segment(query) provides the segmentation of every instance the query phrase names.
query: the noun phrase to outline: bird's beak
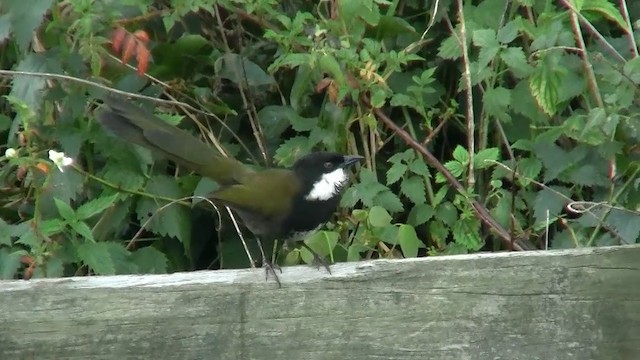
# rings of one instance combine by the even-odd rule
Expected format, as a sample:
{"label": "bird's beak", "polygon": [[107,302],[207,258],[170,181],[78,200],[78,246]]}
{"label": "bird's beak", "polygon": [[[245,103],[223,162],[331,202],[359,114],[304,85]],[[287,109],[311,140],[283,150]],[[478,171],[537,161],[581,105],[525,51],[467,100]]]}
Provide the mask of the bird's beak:
{"label": "bird's beak", "polygon": [[347,167],[352,165],[364,159],[364,157],[359,155],[345,155],[344,158],[344,160],[342,164],[342,167]]}

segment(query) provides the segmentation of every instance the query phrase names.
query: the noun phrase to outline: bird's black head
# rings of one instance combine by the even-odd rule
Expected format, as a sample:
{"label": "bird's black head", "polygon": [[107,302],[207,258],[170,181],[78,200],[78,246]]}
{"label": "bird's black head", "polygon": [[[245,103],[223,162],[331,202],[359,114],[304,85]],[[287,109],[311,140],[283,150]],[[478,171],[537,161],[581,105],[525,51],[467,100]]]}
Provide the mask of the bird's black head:
{"label": "bird's black head", "polygon": [[357,155],[344,155],[332,152],[316,152],[305,156],[296,161],[292,168],[301,182],[302,187],[305,194],[305,200],[312,201],[325,201],[339,194],[347,183],[348,179],[346,168],[360,161],[364,157]]}

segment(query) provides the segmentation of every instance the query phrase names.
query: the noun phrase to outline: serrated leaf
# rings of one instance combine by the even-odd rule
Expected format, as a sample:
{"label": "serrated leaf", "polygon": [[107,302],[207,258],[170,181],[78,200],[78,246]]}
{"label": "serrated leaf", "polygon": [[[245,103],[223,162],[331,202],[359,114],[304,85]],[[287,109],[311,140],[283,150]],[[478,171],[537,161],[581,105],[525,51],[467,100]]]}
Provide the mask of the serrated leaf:
{"label": "serrated leaf", "polygon": [[376,227],[382,227],[386,226],[390,224],[392,219],[391,215],[385,209],[380,206],[373,206],[369,211],[369,215],[368,219],[371,226]]}
{"label": "serrated leaf", "polygon": [[[327,256],[332,253],[338,241],[339,234],[332,231],[318,231],[305,240],[305,243],[316,253],[321,256]],[[308,264],[313,264],[314,260],[314,256],[308,249],[304,247],[300,249],[300,255],[303,261]]]}
{"label": "serrated leaf", "polygon": [[483,244],[480,235],[480,220],[468,218],[466,219],[462,218],[453,224],[452,231],[454,241],[458,244],[469,250],[476,251],[480,249]]}
{"label": "serrated leaf", "polygon": [[405,224],[401,224],[399,227],[397,237],[398,235],[398,242],[403,253],[406,258],[412,258],[417,257],[419,248],[424,248],[425,246],[420,240],[417,235],[414,227],[410,225]]}
{"label": "serrated leaf", "polygon": [[252,87],[276,85],[276,83],[272,76],[265,72],[259,65],[240,55],[231,53],[230,52],[217,59],[214,65],[216,75],[221,78],[226,79],[240,86],[248,86]]}
{"label": "serrated leaf", "polygon": [[560,86],[560,77],[558,71],[552,69],[552,65],[542,62],[534,71],[529,80],[529,88],[537,103],[549,116],[553,116],[556,112],[559,98],[558,90]]}
{"label": "serrated leaf", "polygon": [[519,29],[520,25],[520,19],[516,19],[518,20],[513,20],[507,23],[501,28],[498,31],[497,35],[497,39],[501,44],[506,44],[510,43],[515,40],[518,34]]}
{"label": "serrated leaf", "polygon": [[80,220],[84,220],[92,217],[102,212],[113,205],[116,201],[119,196],[115,194],[110,196],[103,196],[92,200],[80,206],[76,211],[76,217]]}
{"label": "serrated leaf", "polygon": [[453,154],[453,158],[459,162],[463,164],[467,164],[469,160],[469,154],[466,148],[463,147],[459,145],[454,149]]}
{"label": "serrated leaf", "polygon": [[429,169],[426,163],[423,159],[418,158],[411,162],[409,166],[409,170],[415,174],[425,176],[423,177],[428,178],[431,176],[429,170]]}
{"label": "serrated leaf", "polygon": [[7,279],[13,279],[16,274],[18,269],[21,265],[20,258],[27,253],[24,250],[12,251],[7,248],[0,248],[0,279],[4,280]]}
{"label": "serrated leaf", "polygon": [[524,78],[530,75],[534,68],[528,63],[526,55],[521,47],[509,47],[500,52],[500,57],[513,73],[517,78]]}
{"label": "serrated leaf", "polygon": [[162,274],[167,272],[167,267],[168,261],[166,255],[152,246],[148,246],[131,253],[131,261],[136,264],[140,273],[151,274]]}
{"label": "serrated leaf", "polygon": [[474,162],[476,169],[483,169],[489,167],[493,165],[493,161],[498,161],[500,153],[500,150],[497,148],[487,148],[478,152],[474,157]]}
{"label": "serrated leaf", "polygon": [[443,41],[441,43],[438,49],[438,56],[444,59],[453,60],[459,59],[462,55],[462,49],[458,40],[460,35],[458,30],[456,27],[456,33],[454,36],[453,34],[448,37]]}
{"label": "serrated leaf", "polygon": [[495,88],[490,88],[486,90],[483,97],[485,108],[487,113],[501,120],[510,120],[510,115],[509,117],[508,112],[511,102],[511,93],[508,89],[501,87],[497,87]]}
{"label": "serrated leaf", "polygon": [[16,227],[20,225],[11,225],[6,222],[1,218],[0,219],[0,245],[11,245],[12,241],[13,234],[15,230],[15,226]]}
{"label": "serrated leaf", "polygon": [[74,221],[78,218],[77,217],[74,210],[68,204],[57,198],[54,198],[54,202],[56,207],[57,208],[60,215],[66,220],[70,222]]}
{"label": "serrated leaf", "polygon": [[571,165],[571,160],[566,151],[554,143],[545,141],[536,141],[534,144],[534,153],[537,158],[542,161],[545,168],[544,182],[548,182],[555,179],[565,170]]}
{"label": "serrated leaf", "polygon": [[620,11],[618,7],[613,4],[609,1],[605,0],[579,0],[584,3],[580,12],[596,12],[601,14],[608,19],[615,22],[620,28],[626,32],[630,31],[629,30],[626,22],[622,16]]}
{"label": "serrated leaf", "polygon": [[[156,233],[176,238],[183,243],[186,249],[189,249],[190,244],[191,232],[190,213],[188,208],[176,203],[166,206],[167,201],[150,198],[141,198],[138,204],[136,211],[137,217],[141,224],[147,223],[147,228]],[[164,176],[153,176],[145,189],[147,193],[173,199],[178,199],[184,196],[175,179]]]}
{"label": "serrated leaf", "polygon": [[535,223],[538,224],[545,224],[547,219],[547,210],[549,213],[548,217],[550,222],[554,221],[555,217],[560,214],[563,208],[568,201],[567,196],[571,194],[565,187],[553,186],[539,191],[535,198],[533,206]]}
{"label": "serrated leaf", "polygon": [[220,185],[212,179],[206,177],[202,177],[199,181],[195,189],[194,190],[192,202],[194,205],[202,201],[206,201],[205,198],[210,194],[216,190],[220,188]]}
{"label": "serrated leaf", "polygon": [[361,244],[352,244],[348,249],[347,261],[351,262],[352,261],[357,261],[361,260],[362,256],[359,254],[362,252],[368,251],[370,249],[369,248]]}
{"label": "serrated leaf", "polygon": [[26,2],[18,0],[6,0],[4,6],[3,12],[10,15],[11,28],[17,43],[21,50],[26,52],[32,39],[32,36],[37,27],[44,21],[44,16],[53,4],[53,0],[35,0]]}
{"label": "serrated leaf", "polygon": [[400,180],[403,177],[406,172],[408,167],[404,163],[400,162],[395,162],[389,169],[386,174],[386,184],[389,185],[393,184]]}
{"label": "serrated leaf", "polygon": [[437,244],[441,247],[445,245],[449,234],[449,228],[445,224],[440,221],[431,221],[428,226],[429,230],[429,234],[433,242]]}
{"label": "serrated leaf", "polygon": [[357,201],[361,201],[367,207],[372,207],[376,204],[374,200],[377,195],[381,193],[389,190],[387,187],[379,183],[372,171],[363,168],[360,172],[360,182],[350,187],[345,193],[342,198],[341,203],[344,206],[351,207],[357,203]]}
{"label": "serrated leaf", "polygon": [[538,159],[532,158],[525,158],[518,161],[518,165],[516,171],[521,175],[518,180],[522,186],[528,186],[532,180],[536,179],[540,173],[542,168],[542,163]]}
{"label": "serrated leaf", "polygon": [[108,243],[102,242],[95,243],[93,242],[85,242],[77,247],[79,259],[97,274],[100,275],[115,275],[115,268],[111,256]]}
{"label": "serrated leaf", "polygon": [[414,206],[411,210],[408,216],[407,223],[416,227],[425,223],[429,220],[435,215],[435,211],[431,205],[423,203]]}
{"label": "serrated leaf", "polygon": [[[458,178],[465,172],[466,168],[466,166],[461,163],[457,161],[449,161],[444,164],[445,168],[455,177]],[[441,182],[446,182],[446,178],[440,173],[439,174],[438,172],[437,177],[438,175],[442,177]]]}
{"label": "serrated leaf", "polygon": [[398,197],[398,196],[389,190],[386,190],[376,195],[374,199],[373,198],[373,203],[377,204],[381,206],[390,212],[394,213],[403,211],[403,207],[402,203]]}
{"label": "serrated leaf", "polygon": [[610,212],[604,222],[611,228],[614,229],[616,234],[627,244],[636,244],[640,239],[640,214],[624,209],[618,209],[614,208]]}
{"label": "serrated leaf", "polygon": [[81,221],[71,221],[73,222],[69,222],[70,227],[79,235],[84,239],[90,241],[95,242],[91,228],[85,223]]}
{"label": "serrated leaf", "polygon": [[296,136],[285,141],[276,151],[274,158],[280,165],[284,167],[288,167],[292,166],[295,161],[301,157],[309,153],[315,144],[310,143],[309,138],[301,136]]}
{"label": "serrated leaf", "polygon": [[138,266],[131,261],[131,254],[125,247],[123,243],[111,242],[107,242],[107,248],[114,266],[115,272],[116,275],[125,274],[130,274],[139,273]]}
{"label": "serrated leaf", "polygon": [[403,180],[400,187],[402,193],[406,195],[414,204],[420,204],[426,202],[426,193],[425,186],[424,182],[422,178],[417,176],[412,176]]}
{"label": "serrated leaf", "polygon": [[450,202],[446,201],[436,207],[436,218],[440,220],[447,225],[452,226],[457,222],[459,217],[457,208]]}

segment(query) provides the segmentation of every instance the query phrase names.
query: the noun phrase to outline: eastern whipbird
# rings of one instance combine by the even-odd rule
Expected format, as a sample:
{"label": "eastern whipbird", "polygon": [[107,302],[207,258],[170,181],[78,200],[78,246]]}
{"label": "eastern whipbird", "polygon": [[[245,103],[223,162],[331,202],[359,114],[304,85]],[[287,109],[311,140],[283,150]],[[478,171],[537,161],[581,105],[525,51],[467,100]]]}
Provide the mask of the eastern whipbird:
{"label": "eastern whipbird", "polygon": [[[262,263],[268,273],[272,273],[280,286],[279,280],[274,270],[275,266],[265,257],[259,238],[278,239],[289,242],[304,240],[307,234],[316,230],[329,220],[339,203],[342,191],[349,181],[346,169],[364,158],[357,155],[344,155],[332,152],[315,152],[299,158],[290,169],[273,169],[255,170],[234,158],[227,158],[189,133],[165,122],[161,119],[124,99],[108,96],[103,99],[104,105],[97,117],[98,121],[111,132],[125,141],[142,146],[159,153],[177,164],[216,181],[222,187],[206,196],[215,203],[227,206],[237,213],[246,227],[258,238],[262,255]],[[326,261],[302,241],[302,245],[313,254],[315,263],[323,265],[330,272]]]}

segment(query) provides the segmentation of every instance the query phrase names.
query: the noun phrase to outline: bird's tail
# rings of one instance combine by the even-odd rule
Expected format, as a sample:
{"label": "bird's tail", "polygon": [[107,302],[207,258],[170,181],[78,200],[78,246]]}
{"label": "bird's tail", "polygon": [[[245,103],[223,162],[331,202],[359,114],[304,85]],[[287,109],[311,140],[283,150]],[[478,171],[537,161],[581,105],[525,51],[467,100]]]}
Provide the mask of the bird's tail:
{"label": "bird's tail", "polygon": [[107,129],[121,139],[150,149],[183,166],[204,176],[209,177],[221,184],[232,184],[236,182],[238,177],[243,175],[248,169],[245,165],[232,158],[227,158],[186,131],[171,125],[149,112],[123,99],[112,96],[103,97],[104,105],[96,119]]}

